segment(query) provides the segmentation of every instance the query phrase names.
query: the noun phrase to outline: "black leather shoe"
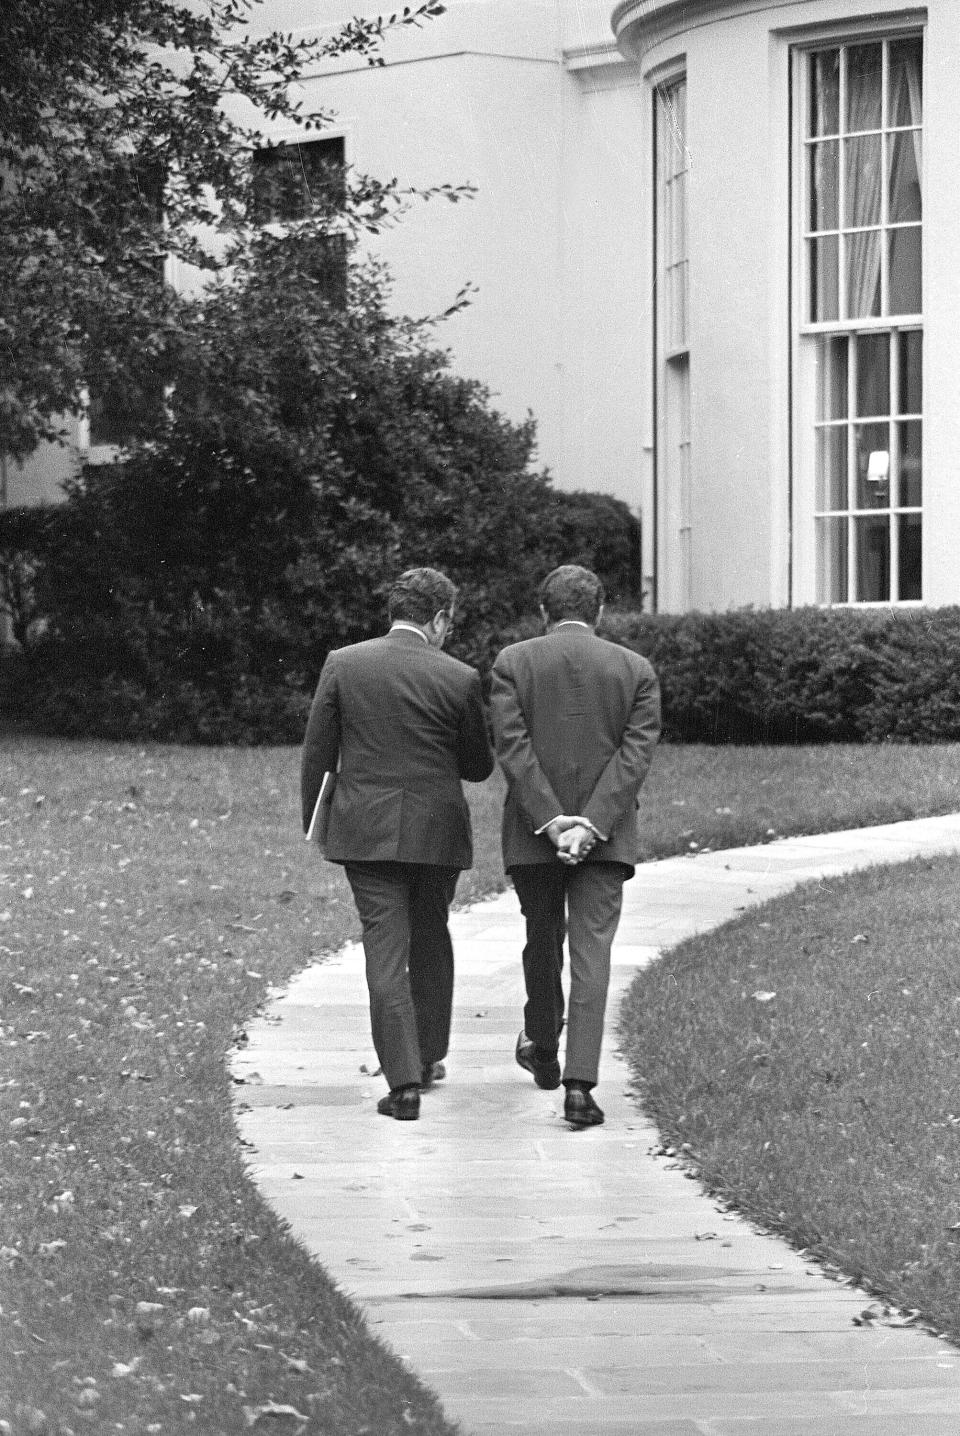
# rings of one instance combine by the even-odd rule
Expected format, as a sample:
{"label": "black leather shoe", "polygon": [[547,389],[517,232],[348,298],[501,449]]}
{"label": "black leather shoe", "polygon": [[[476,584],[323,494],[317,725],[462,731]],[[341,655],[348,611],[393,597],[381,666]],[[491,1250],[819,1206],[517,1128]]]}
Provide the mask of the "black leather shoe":
{"label": "black leather shoe", "polygon": [[584,1127],[602,1124],[605,1119],[604,1114],[595,1101],[589,1091],[581,1087],[572,1086],[567,1088],[564,1104],[564,1119],[573,1127]]}
{"label": "black leather shoe", "polygon": [[377,1110],[379,1114],[389,1116],[402,1121],[418,1120],[420,1109],[420,1090],[418,1086],[405,1086],[392,1090],[377,1102]]}
{"label": "black leather shoe", "polygon": [[424,1064],[421,1075],[421,1091],[427,1090],[439,1081],[446,1077],[446,1067],[442,1061]]}
{"label": "black leather shoe", "polygon": [[534,1042],[526,1036],[525,1032],[521,1031],[517,1040],[515,1053],[517,1064],[532,1074],[538,1087],[545,1090],[554,1090],[560,1086],[560,1066],[556,1055],[544,1058]]}

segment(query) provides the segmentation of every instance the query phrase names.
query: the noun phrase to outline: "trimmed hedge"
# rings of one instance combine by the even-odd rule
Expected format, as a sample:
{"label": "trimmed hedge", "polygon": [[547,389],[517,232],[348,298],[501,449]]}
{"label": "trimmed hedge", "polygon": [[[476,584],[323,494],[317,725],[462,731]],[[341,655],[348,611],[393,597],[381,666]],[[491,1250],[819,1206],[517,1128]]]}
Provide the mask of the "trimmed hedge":
{"label": "trimmed hedge", "polygon": [[[130,516],[96,504],[96,524],[85,502],[0,516],[0,595],[14,611],[21,646],[0,650],[0,715],[60,734],[198,742],[299,742],[323,653],[318,649],[309,578],[288,567],[270,601],[240,602],[242,584],[213,588],[199,606],[181,602],[191,587],[173,576],[187,557],[184,544],[158,552],[159,525],[151,521],[134,557],[112,553],[134,542]],[[703,743],[935,742],[960,741],[960,608],[744,610],[653,616],[613,607],[603,620],[605,636],[649,657],[661,678],[665,740]],[[553,562],[579,560],[602,571],[615,603],[630,605],[639,527],[622,505],[601,496],[559,493],[537,483],[522,497],[510,522],[492,521],[526,552],[481,554],[475,537],[454,522],[442,559],[462,586],[462,616],[452,651],[486,675],[500,646],[540,631],[533,609],[536,582]],[[335,580],[341,602],[327,610],[327,622],[341,644],[383,629],[378,556],[340,541],[323,567],[325,583]],[[145,583],[148,548],[171,589]],[[111,498],[137,508],[132,492],[113,482],[105,486]]]}
{"label": "trimmed hedge", "polygon": [[[960,607],[926,610],[742,610],[725,613],[654,616],[612,610],[604,618],[603,635],[649,657],[658,673],[663,695],[664,739],[675,742],[792,744],[826,742],[944,742],[960,740]],[[192,742],[299,742],[308,710],[317,658],[287,678],[243,671],[236,650],[219,671],[216,687],[185,674],[171,682],[169,669],[140,683],[70,661],[70,647],[39,639],[26,651],[0,650],[0,712],[48,732]],[[491,657],[500,646],[540,632],[537,620],[530,616],[498,634],[484,624],[460,654],[488,674]],[[52,683],[49,663],[57,662],[58,678]]]}
{"label": "trimmed hedge", "polygon": [[791,610],[738,610],[720,614],[692,613],[678,617],[612,613],[604,620],[606,636],[648,657],[659,674],[663,694],[664,739],[678,742],[791,744],[825,742],[943,742],[960,740],[960,609],[824,609],[811,607]]}
{"label": "trimmed hedge", "polygon": [[[19,645],[0,650],[0,718],[59,736],[200,743],[274,744],[301,741],[319,670],[328,649],[383,632],[388,577],[419,558],[414,535],[406,552],[381,542],[382,516],[364,510],[350,529],[342,513],[324,534],[318,526],[257,523],[240,515],[246,484],[226,493],[228,472],[217,473],[222,507],[173,494],[165,506],[136,469],[98,474],[56,508],[0,514],[0,603],[4,588],[20,593]],[[629,604],[638,582],[639,523],[624,504],[600,495],[558,492],[535,476],[520,475],[489,497],[482,523],[467,523],[458,508],[432,540],[428,558],[443,567],[460,587],[460,614],[450,651],[486,674],[516,613],[534,609],[537,582],[548,569],[571,556],[600,572],[612,595]],[[185,493],[209,499],[212,481]]]}

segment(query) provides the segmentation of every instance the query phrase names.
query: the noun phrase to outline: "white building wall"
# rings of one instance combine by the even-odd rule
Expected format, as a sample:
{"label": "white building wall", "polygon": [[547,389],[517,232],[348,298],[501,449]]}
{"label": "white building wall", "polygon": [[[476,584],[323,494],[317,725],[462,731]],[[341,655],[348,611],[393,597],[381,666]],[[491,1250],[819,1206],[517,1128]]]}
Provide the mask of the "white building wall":
{"label": "white building wall", "polygon": [[[454,0],[445,15],[419,29],[390,34],[384,49],[384,69],[342,62],[305,87],[305,99],[330,107],[344,124],[350,162],[361,170],[421,187],[472,182],[477,194],[455,207],[440,201],[412,205],[402,221],[370,243],[394,275],[394,308],[415,315],[442,312],[467,281],[476,287],[469,307],[436,331],[458,372],[488,384],[496,406],[515,421],[534,413],[538,434],[538,458],[560,486],[609,491],[638,508],[641,500],[642,449],[637,422],[640,335],[637,261],[642,183],[636,137],[637,77],[614,47],[607,0]],[[296,0],[270,0],[269,12],[292,18],[302,7]],[[331,2],[323,11],[329,19],[352,12]]]}
{"label": "white building wall", "polygon": [[640,263],[644,208],[648,201],[640,139],[643,86],[632,66],[601,64],[567,74],[565,93],[565,151],[562,223],[564,259],[558,304],[563,324],[561,361],[563,380],[557,478],[562,484],[612,493],[636,509],[641,507],[649,453],[642,378],[643,338],[653,301],[651,275]]}
{"label": "white building wall", "polygon": [[[814,601],[812,499],[801,487],[795,450],[809,438],[794,434],[791,456],[791,408],[800,376],[791,365],[792,325],[797,319],[796,266],[790,225],[791,47],[820,34],[849,37],[900,23],[925,26],[924,141],[924,603],[960,603],[960,486],[955,473],[960,453],[960,407],[955,398],[960,365],[960,287],[956,278],[960,207],[956,180],[960,119],[960,88],[956,83],[956,58],[960,51],[960,5],[954,0],[929,0],[925,6],[882,0],[707,0],[696,8],[655,0],[627,0],[616,9],[623,49],[636,63],[648,93],[640,108],[646,186],[652,185],[651,99],[658,74],[672,63],[684,61],[688,78],[688,144],[693,158],[689,183],[693,461],[692,607],[712,608]],[[653,394],[652,328],[645,318],[643,384]],[[652,266],[651,210],[644,210],[643,265]]]}
{"label": "white building wall", "polygon": [[960,283],[958,279],[960,224],[958,165],[960,161],[960,86],[957,82],[957,58],[960,54],[960,6],[953,0],[935,0],[929,6],[926,40],[924,107],[924,214],[926,241],[924,259],[925,394],[925,455],[924,591],[927,602],[936,605],[960,603],[960,403],[957,398],[960,378]]}
{"label": "white building wall", "polygon": [[553,462],[557,456],[551,438],[557,423],[558,292],[560,283],[560,90],[557,59],[499,57],[460,53],[378,69],[330,76],[307,88],[322,94],[344,124],[349,160],[358,170],[420,188],[468,183],[477,187],[475,196],[454,205],[443,199],[412,201],[403,219],[369,242],[370,252],[387,263],[393,279],[393,305],[397,311],[417,317],[442,313],[468,281],[477,291],[469,307],[437,328],[437,342],[454,353],[457,371],[491,385],[495,405],[519,420],[532,408],[543,419],[544,461]]}
{"label": "white building wall", "polygon": [[[691,607],[721,609],[769,600],[770,514],[767,489],[771,481],[769,390],[766,359],[771,263],[768,235],[769,193],[761,178],[769,174],[771,160],[766,98],[767,52],[764,37],[733,24],[721,28],[708,45],[695,36],[687,51],[688,143],[692,158],[689,183],[691,432],[694,480],[692,484]],[[726,112],[727,86],[717,93],[716,74],[736,75],[737,123],[733,134]],[[750,189],[744,193],[744,174],[751,176]]]}

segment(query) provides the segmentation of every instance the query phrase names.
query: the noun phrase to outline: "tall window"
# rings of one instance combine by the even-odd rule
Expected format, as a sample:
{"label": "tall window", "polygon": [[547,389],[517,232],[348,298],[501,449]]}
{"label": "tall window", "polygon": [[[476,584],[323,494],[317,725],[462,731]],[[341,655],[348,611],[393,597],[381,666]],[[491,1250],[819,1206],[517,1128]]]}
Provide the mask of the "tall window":
{"label": "tall window", "polygon": [[686,77],[658,86],[655,96],[656,283],[657,287],[657,483],[658,607],[682,611],[690,606],[692,589],[692,520],[690,414],[688,201],[690,155],[686,140]]}
{"label": "tall window", "polygon": [[[305,218],[317,208],[335,213],[344,207],[347,197],[345,143],[342,135],[261,148],[253,152],[252,205],[254,218],[259,224],[292,223]],[[344,233],[331,232],[317,238],[315,246],[315,276],[329,302],[340,308],[345,307],[347,298],[347,239]]]}
{"label": "tall window", "polygon": [[804,426],[812,419],[817,600],[822,603],[893,602],[921,599],[922,517],[922,37],[913,35],[830,46],[806,54],[807,87],[803,137],[805,289],[802,358],[815,365],[813,415],[800,416]]}

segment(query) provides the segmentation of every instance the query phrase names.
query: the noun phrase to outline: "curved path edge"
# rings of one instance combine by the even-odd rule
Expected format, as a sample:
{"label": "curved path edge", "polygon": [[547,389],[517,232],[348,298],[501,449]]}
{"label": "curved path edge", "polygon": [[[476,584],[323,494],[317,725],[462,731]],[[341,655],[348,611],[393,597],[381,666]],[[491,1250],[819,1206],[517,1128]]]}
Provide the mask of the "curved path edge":
{"label": "curved path edge", "polygon": [[[362,956],[355,944],[301,972],[248,1031],[248,1044],[232,1056],[240,1134],[252,1146],[251,1175],[296,1236],[365,1312],[370,1326],[438,1393],[449,1415],[475,1436],[609,1436],[955,1436],[960,1427],[960,1351],[923,1331],[882,1322],[853,1324],[870,1299],[717,1204],[662,1154],[656,1130],[630,1099],[628,1070],[608,1038],[597,1095],[608,1116],[604,1127],[574,1133],[562,1122],[562,1093],[540,1092],[512,1059],[522,1008],[522,923],[512,890],[452,916],[458,981],[448,1078],[424,1096],[420,1122],[398,1123],[375,1115],[375,1101],[384,1089],[370,1045]],[[616,1002],[637,968],[683,940],[801,884],[871,865],[960,850],[960,814],[647,863],[627,886],[614,963],[608,1033],[614,1031]]]}

